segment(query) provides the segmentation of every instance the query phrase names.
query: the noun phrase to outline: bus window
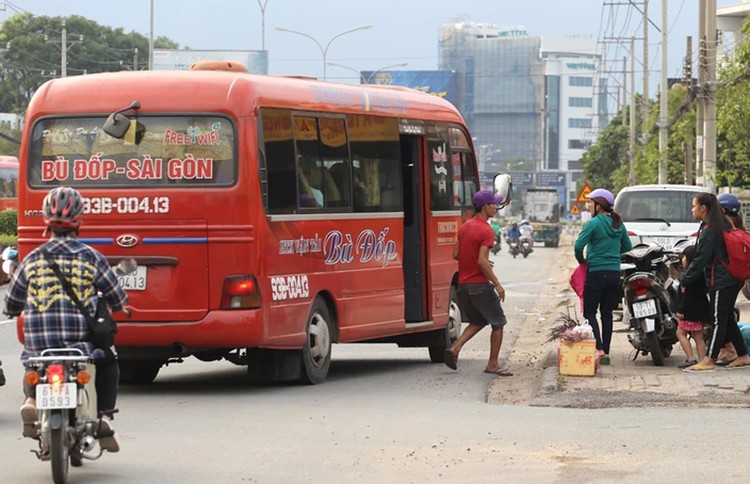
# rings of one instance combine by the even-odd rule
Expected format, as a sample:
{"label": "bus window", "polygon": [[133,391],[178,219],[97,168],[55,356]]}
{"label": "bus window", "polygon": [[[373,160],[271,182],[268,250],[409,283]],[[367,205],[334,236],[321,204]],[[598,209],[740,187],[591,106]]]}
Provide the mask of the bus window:
{"label": "bus window", "polygon": [[290,110],[262,108],[261,113],[265,153],[261,160],[265,165],[267,188],[265,203],[268,214],[290,214],[296,211],[298,202],[297,197],[297,175],[295,165],[294,143],[291,125],[292,119]]}
{"label": "bus window", "polygon": [[349,115],[347,118],[353,167],[353,195],[355,212],[386,212],[403,210],[403,192],[398,125],[397,119],[366,115]]}
{"label": "bus window", "polygon": [[28,170],[28,183],[33,188],[47,189],[64,184],[85,188],[114,188],[121,187],[156,188],[167,186],[194,187],[232,186],[236,181],[235,138],[233,123],[227,118],[215,116],[161,116],[139,117],[132,132],[121,139],[112,138],[101,130],[105,117],[46,118],[38,121],[33,128]]}
{"label": "bus window", "polygon": [[432,133],[428,139],[429,172],[430,182],[431,210],[441,211],[453,209],[453,201],[452,174],[448,172],[452,169],[448,158],[449,154],[446,129],[431,129]]}
{"label": "bus window", "polygon": [[344,119],[321,118],[301,116],[294,116],[294,131],[297,154],[299,175],[298,188],[299,204],[300,208],[327,208],[348,207],[348,196],[342,194],[329,170],[333,165],[341,163],[348,164],[348,154]]}

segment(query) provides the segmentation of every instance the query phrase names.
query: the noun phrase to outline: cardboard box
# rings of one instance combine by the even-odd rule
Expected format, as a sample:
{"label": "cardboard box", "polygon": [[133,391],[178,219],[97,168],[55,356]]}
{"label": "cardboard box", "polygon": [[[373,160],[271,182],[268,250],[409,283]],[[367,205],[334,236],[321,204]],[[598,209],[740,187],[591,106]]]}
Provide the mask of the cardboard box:
{"label": "cardboard box", "polygon": [[559,372],[561,375],[578,376],[594,376],[596,372],[595,355],[596,353],[595,340],[588,340],[577,342],[567,342],[561,340],[558,352],[559,366]]}

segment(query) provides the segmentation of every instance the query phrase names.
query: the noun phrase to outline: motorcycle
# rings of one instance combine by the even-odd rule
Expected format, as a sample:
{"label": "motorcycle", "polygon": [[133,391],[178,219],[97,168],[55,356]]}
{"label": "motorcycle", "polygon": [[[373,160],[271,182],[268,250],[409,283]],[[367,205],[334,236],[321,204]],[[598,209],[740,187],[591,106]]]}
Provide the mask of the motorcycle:
{"label": "motorcycle", "polygon": [[[29,435],[24,430],[24,434],[38,440],[39,450],[34,452],[41,461],[50,461],[53,480],[56,483],[66,483],[68,474],[68,464],[77,467],[82,465],[83,459],[95,460],[102,456],[103,449],[95,445],[98,438],[108,437],[112,435],[97,434],[103,412],[96,417],[96,392],[94,384],[95,367],[89,356],[85,355],[80,349],[72,348],[45,349],[40,355],[28,358],[28,367],[24,379],[26,383],[35,387],[36,405],[38,419]],[[117,412],[113,409],[105,412]]]}
{"label": "motorcycle", "polygon": [[524,258],[527,258],[530,253],[532,252],[530,240],[522,238],[520,242],[521,244],[521,251]]}
{"label": "motorcycle", "polygon": [[500,252],[502,248],[500,236],[496,236],[495,242],[492,248],[490,249],[492,254],[495,255],[499,252]]}
{"label": "motorcycle", "polygon": [[674,316],[676,298],[678,289],[676,281],[670,277],[670,267],[679,261],[679,255],[655,244],[638,244],[630,251],[622,255],[622,285],[624,293],[624,304],[629,318],[622,319],[629,324],[628,340],[636,350],[635,359],[640,351],[644,355],[649,354],[655,366],[663,366],[665,357],[670,356],[674,344],[678,342],[677,335],[677,320]]}
{"label": "motorcycle", "polygon": [[517,255],[518,255],[520,251],[519,247],[519,243],[518,239],[510,239],[509,242],[509,252],[515,259]]}
{"label": "motorcycle", "polygon": [[4,249],[1,256],[2,260],[2,268],[3,274],[0,274],[3,283],[8,282],[19,265],[18,256],[18,249],[14,246],[9,246]]}

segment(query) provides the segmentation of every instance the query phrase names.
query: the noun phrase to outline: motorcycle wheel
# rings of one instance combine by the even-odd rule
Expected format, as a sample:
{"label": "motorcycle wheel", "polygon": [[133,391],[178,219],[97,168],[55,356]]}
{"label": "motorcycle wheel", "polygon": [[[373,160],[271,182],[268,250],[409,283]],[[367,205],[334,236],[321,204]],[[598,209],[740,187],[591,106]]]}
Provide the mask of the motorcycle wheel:
{"label": "motorcycle wheel", "polygon": [[661,349],[657,336],[655,332],[651,332],[647,334],[650,349],[649,352],[653,362],[655,366],[664,366],[664,356]]}
{"label": "motorcycle wheel", "polygon": [[67,417],[59,410],[52,410],[52,417],[56,413],[61,414],[63,424],[60,428],[54,429],[50,429],[50,456],[52,476],[54,484],[64,484],[67,480],[69,457],[68,453],[67,432],[65,427],[67,424]]}
{"label": "motorcycle wheel", "polygon": [[528,254],[528,252],[524,252],[523,254],[523,258],[527,258]]}

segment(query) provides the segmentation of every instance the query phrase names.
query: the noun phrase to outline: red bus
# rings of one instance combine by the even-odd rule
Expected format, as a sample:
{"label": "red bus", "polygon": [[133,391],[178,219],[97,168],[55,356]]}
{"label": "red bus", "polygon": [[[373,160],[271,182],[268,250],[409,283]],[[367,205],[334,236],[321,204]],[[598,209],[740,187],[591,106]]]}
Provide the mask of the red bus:
{"label": "red bus", "polygon": [[255,381],[294,380],[317,384],[327,377],[333,343],[378,342],[428,348],[432,362],[442,362],[445,346],[456,338],[461,326],[455,298],[457,264],[451,254],[461,219],[471,212],[471,197],[478,187],[477,167],[470,135],[458,111],[445,100],[406,88],[333,84],[311,80],[215,71],[154,71],[80,76],[48,81],[36,92],[27,110],[21,151],[19,237],[21,256],[43,242],[42,199],[51,187],[70,184],[84,194],[86,211],[80,239],[100,250],[113,265],[125,257],[134,257],[139,269],[120,280],[129,295],[130,316],[119,315],[117,342],[123,382],[150,383],[164,363],[192,355],[204,361],[223,359],[248,366],[248,377]]}
{"label": "red bus", "polygon": [[17,185],[19,166],[18,158],[11,156],[0,155],[0,210],[17,210]]}

